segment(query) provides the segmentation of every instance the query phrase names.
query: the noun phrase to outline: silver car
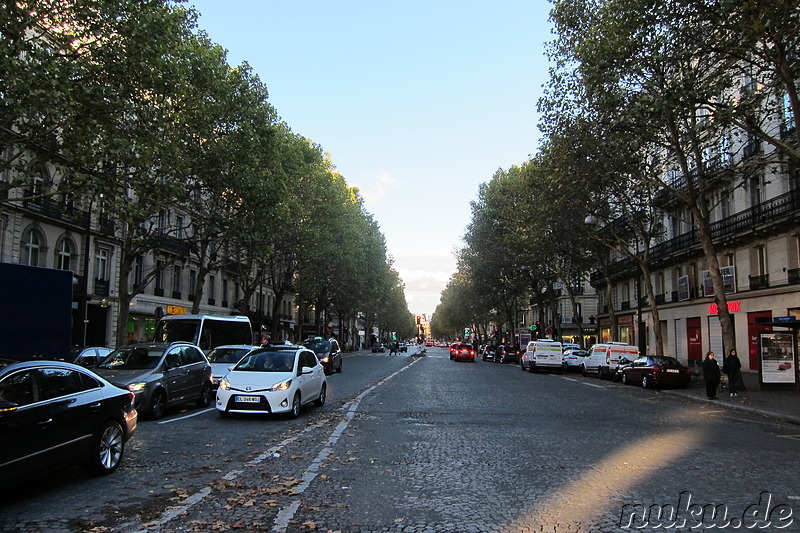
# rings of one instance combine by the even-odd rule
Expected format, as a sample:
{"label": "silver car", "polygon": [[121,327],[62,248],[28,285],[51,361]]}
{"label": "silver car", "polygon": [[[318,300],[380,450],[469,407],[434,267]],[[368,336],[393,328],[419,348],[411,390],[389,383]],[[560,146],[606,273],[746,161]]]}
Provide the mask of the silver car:
{"label": "silver car", "polygon": [[246,345],[226,345],[216,347],[209,352],[207,357],[212,367],[212,384],[214,391],[218,388],[220,380],[227,374],[230,369],[252,350],[259,348],[258,346]]}
{"label": "silver car", "polygon": [[117,349],[106,357],[94,370],[99,375],[115,385],[133,392],[136,397],[136,406],[139,413],[153,419],[161,418],[164,414],[167,406],[194,401],[199,407],[206,407],[210,404],[212,397],[211,366],[200,348],[193,344],[182,342],[171,343],[139,342]]}

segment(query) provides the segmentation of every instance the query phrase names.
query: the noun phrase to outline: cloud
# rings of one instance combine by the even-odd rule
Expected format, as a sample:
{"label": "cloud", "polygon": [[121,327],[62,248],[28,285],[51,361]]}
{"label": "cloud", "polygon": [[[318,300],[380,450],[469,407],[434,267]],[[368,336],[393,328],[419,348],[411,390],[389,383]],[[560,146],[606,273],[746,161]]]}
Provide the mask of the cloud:
{"label": "cloud", "polygon": [[401,182],[385,171],[381,171],[372,181],[365,185],[359,187],[362,195],[366,202],[373,203],[380,203],[380,201],[388,196],[401,185]]}

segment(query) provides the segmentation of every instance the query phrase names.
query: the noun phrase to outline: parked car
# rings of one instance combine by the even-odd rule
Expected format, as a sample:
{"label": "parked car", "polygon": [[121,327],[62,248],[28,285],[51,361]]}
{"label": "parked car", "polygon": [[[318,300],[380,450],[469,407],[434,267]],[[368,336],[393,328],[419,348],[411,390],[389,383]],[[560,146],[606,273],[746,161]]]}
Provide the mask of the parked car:
{"label": "parked car", "polygon": [[495,353],[498,346],[492,345],[486,345],[481,352],[481,357],[483,361],[494,361]]}
{"label": "parked car", "polygon": [[216,406],[220,415],[224,417],[234,413],[289,413],[292,418],[298,418],[302,405],[313,402],[318,406],[324,405],[326,398],[327,384],[324,370],[313,351],[303,346],[284,345],[264,348],[252,351],[233,367],[221,382],[217,391]]}
{"label": "parked car", "polygon": [[450,344],[449,349],[449,354],[450,360],[454,360],[456,352],[458,349],[459,342],[454,342]]}
{"label": "parked car", "polygon": [[217,390],[220,381],[229,370],[233,366],[237,363],[249,352],[259,347],[252,345],[226,345],[216,347],[210,351],[207,357],[211,365],[212,377],[212,389]]}
{"label": "parked car", "polygon": [[68,362],[89,368],[93,367],[100,363],[105,357],[113,351],[113,349],[105,347],[88,347],[82,348],[76,347],[71,350]]}
{"label": "parked car", "polygon": [[564,358],[565,368],[567,371],[578,372],[581,370],[581,366],[585,358],[588,354],[588,351],[580,349],[568,349],[564,351]]}
{"label": "parked car", "polygon": [[383,344],[381,343],[375,343],[372,348],[372,353],[385,353],[385,348]]}
{"label": "parked car", "polygon": [[194,401],[199,407],[206,407],[210,404],[212,396],[212,373],[210,364],[198,346],[183,342],[166,343],[156,342],[139,342],[117,349],[106,357],[95,369],[98,374],[117,386],[135,393],[137,410],[142,414],[154,419],[162,418],[168,406]]}
{"label": "parked car", "polygon": [[330,339],[326,340],[321,337],[314,337],[303,342],[302,345],[314,351],[328,376],[335,372],[342,373],[342,356],[339,344],[335,339]]}
{"label": "parked car", "polygon": [[625,368],[631,365],[633,361],[624,356],[622,356],[617,363],[615,368],[612,372],[612,379],[614,382],[618,382],[622,381],[623,372]]}
{"label": "parked car", "polygon": [[455,343],[454,351],[452,352],[451,359],[457,361],[461,360],[473,362],[475,361],[475,349],[473,345],[468,343]]}
{"label": "parked car", "polygon": [[6,361],[0,364],[0,486],[8,487],[36,476],[76,464],[81,464],[92,473],[102,476],[114,472],[122,460],[126,443],[136,430],[138,415],[134,405],[134,394],[115,386],[85,367],[66,362],[37,360],[24,362]]}
{"label": "parked car", "polygon": [[408,347],[409,346],[405,343],[400,343],[398,348],[399,352],[407,353]]}
{"label": "parked car", "polygon": [[512,345],[500,345],[496,350],[494,356],[494,361],[501,363],[510,363],[519,364],[521,351],[518,346]]}
{"label": "parked car", "polygon": [[612,377],[615,369],[620,359],[624,357],[630,360],[635,360],[640,356],[638,347],[619,342],[607,342],[593,345],[584,359],[581,371],[584,376],[590,373],[596,373],[600,379],[607,377]]}
{"label": "parked car", "polygon": [[527,346],[525,351],[520,359],[520,364],[522,371],[527,370],[531,372],[535,372],[541,370],[555,370],[562,373],[564,360],[563,351],[561,343],[547,339],[530,341]]}
{"label": "parked car", "polygon": [[622,369],[622,383],[640,385],[646,388],[657,387],[667,385],[687,387],[691,380],[691,373],[689,368],[680,363],[676,358],[667,356],[641,356]]}

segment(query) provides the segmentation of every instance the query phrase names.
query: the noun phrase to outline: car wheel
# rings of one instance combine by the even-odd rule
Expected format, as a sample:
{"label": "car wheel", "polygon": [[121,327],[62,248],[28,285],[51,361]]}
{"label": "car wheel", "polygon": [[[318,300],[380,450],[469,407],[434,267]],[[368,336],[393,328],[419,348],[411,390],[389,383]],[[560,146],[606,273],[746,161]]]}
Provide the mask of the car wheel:
{"label": "car wheel", "polygon": [[201,408],[205,408],[209,406],[211,402],[212,392],[212,386],[208,383],[204,383],[200,396],[196,403],[197,407]]}
{"label": "car wheel", "polygon": [[314,402],[317,407],[321,407],[325,404],[326,398],[326,388],[327,390],[326,384],[323,384],[320,391],[319,397]]}
{"label": "car wheel", "polygon": [[652,380],[650,376],[645,375],[642,379],[642,384],[643,388],[651,388],[652,384]]}
{"label": "car wheel", "polygon": [[291,418],[296,419],[299,417],[301,409],[301,397],[300,392],[296,392],[293,399],[292,404],[291,410],[290,414]]}
{"label": "car wheel", "polygon": [[586,377],[588,374],[587,369],[586,371],[586,366],[582,364],[580,368],[580,369],[582,376]]}
{"label": "car wheel", "polygon": [[124,432],[121,425],[115,421],[107,421],[101,428],[95,437],[92,449],[92,455],[85,465],[86,469],[90,472],[97,475],[106,475],[115,471],[121,462],[125,445]]}
{"label": "car wheel", "polygon": [[161,418],[164,416],[166,409],[166,396],[163,390],[159,389],[153,392],[150,406],[146,413],[149,418],[156,420]]}
{"label": "car wheel", "polygon": [[626,385],[630,384],[629,380],[626,373],[623,372],[622,375],[621,380],[624,385]]}

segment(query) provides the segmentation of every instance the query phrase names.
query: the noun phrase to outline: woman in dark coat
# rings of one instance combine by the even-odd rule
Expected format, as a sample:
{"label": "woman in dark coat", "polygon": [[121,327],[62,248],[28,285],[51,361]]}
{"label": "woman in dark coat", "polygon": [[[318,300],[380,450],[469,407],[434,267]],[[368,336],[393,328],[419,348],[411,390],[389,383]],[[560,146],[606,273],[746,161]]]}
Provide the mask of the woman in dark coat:
{"label": "woman in dark coat", "polygon": [[708,351],[706,357],[702,364],[703,376],[706,386],[707,397],[711,400],[717,399],[716,395],[716,391],[719,385],[721,375],[719,365],[715,359],[715,355],[713,351]]}
{"label": "woman in dark coat", "polygon": [[728,377],[728,381],[730,396],[733,397],[738,395],[738,388],[741,372],[741,363],[738,357],[735,349],[731,349],[729,355],[724,361],[722,370]]}

